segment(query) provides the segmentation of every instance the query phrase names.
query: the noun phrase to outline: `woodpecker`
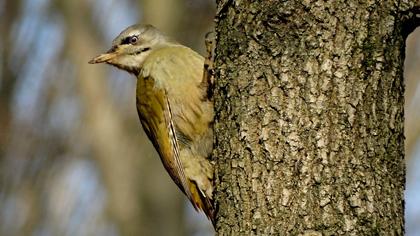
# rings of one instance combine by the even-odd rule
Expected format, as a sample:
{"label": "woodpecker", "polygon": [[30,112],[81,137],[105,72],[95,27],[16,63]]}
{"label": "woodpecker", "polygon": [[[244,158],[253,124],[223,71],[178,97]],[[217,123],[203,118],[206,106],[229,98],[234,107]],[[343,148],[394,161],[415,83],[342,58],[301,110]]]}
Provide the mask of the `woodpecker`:
{"label": "woodpecker", "polygon": [[213,147],[213,130],[212,126],[214,114],[213,105],[209,88],[210,84],[209,73],[204,68],[206,59],[193,50],[174,41],[151,25],[136,24],[125,29],[113,40],[111,49],[88,62],[92,64],[106,63],[135,75],[137,79],[136,104],[139,118],[143,128],[158,153],[165,168],[173,180],[190,201],[196,210],[202,210],[214,224],[213,190],[214,168],[210,158]]}

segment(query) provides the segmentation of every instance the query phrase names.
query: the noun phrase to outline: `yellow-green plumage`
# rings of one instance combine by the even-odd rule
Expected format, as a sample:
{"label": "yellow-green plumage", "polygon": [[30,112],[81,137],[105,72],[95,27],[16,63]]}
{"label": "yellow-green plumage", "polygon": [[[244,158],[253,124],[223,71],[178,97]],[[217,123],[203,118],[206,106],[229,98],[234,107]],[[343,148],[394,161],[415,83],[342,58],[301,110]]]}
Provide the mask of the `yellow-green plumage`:
{"label": "yellow-green plumage", "polygon": [[[90,62],[95,63],[106,62],[136,75],[137,79],[137,88],[136,93],[137,109],[142,126],[156,149],[166,169],[174,181],[187,196],[196,209],[202,209],[212,221],[214,213],[212,203],[213,181],[213,167],[209,159],[211,154],[213,137],[212,125],[213,117],[213,105],[207,96],[207,81],[203,78],[204,58],[189,48],[171,41],[151,26],[135,25],[125,30],[114,40],[112,49],[108,53],[100,55]],[[139,39],[131,40],[134,34]]]}
{"label": "yellow-green plumage", "polygon": [[[167,170],[177,184],[191,199],[194,206],[202,209],[208,207],[198,195],[202,194],[210,198],[212,193],[213,168],[208,159],[212,149],[212,129],[209,128],[213,119],[213,107],[211,102],[207,100],[206,88],[202,86],[202,78],[204,58],[187,47],[175,45],[161,48],[151,53],[144,62],[142,70],[138,76],[137,85],[137,108],[142,125],[158,151]],[[171,113],[179,154],[175,153],[174,144],[170,142],[171,138],[169,119],[165,113]],[[178,166],[174,158],[165,158],[179,155],[181,162]],[[185,192],[185,183],[191,193]],[[206,192],[200,193],[198,186]],[[184,184],[182,178],[186,178]]]}

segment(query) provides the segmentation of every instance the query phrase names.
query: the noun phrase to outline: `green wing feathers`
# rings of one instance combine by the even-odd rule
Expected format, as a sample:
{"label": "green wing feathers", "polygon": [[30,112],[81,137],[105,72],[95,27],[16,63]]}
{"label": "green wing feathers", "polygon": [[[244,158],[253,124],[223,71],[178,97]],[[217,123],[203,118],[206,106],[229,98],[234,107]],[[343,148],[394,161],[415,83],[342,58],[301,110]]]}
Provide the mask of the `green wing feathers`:
{"label": "green wing feathers", "polygon": [[166,169],[176,184],[187,196],[195,208],[203,210],[210,219],[214,221],[214,210],[212,202],[213,180],[213,167],[209,159],[212,148],[212,132],[211,125],[213,118],[213,104],[208,100],[206,88],[202,86],[204,59],[187,47],[166,48],[156,52],[148,57],[153,59],[152,62],[145,62],[137,81],[137,110],[143,127],[158,153]]}

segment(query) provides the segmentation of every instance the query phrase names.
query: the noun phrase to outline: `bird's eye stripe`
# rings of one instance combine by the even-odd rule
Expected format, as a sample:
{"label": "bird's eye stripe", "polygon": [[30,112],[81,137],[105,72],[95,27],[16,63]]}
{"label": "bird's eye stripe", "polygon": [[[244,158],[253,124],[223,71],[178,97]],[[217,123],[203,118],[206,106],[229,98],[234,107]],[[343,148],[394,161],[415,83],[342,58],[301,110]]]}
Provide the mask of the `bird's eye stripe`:
{"label": "bird's eye stripe", "polygon": [[130,38],[131,37],[128,37],[124,38],[121,42],[121,44],[129,44]]}
{"label": "bird's eye stripe", "polygon": [[125,38],[121,41],[121,45],[125,44],[129,44],[134,43],[138,40],[138,36],[129,36]]}

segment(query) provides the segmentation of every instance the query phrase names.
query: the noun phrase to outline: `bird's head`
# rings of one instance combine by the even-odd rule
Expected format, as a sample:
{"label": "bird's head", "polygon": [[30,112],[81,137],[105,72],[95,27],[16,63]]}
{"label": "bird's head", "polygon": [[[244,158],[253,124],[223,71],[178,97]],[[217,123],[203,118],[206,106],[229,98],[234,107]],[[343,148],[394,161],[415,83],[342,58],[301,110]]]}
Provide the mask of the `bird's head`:
{"label": "bird's head", "polygon": [[127,71],[136,74],[141,70],[143,63],[149,54],[156,49],[172,43],[171,40],[157,29],[151,25],[136,24],[127,28],[123,31],[113,40],[111,49],[105,53],[101,54],[89,61],[90,64],[102,63],[106,63]]}

